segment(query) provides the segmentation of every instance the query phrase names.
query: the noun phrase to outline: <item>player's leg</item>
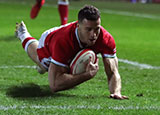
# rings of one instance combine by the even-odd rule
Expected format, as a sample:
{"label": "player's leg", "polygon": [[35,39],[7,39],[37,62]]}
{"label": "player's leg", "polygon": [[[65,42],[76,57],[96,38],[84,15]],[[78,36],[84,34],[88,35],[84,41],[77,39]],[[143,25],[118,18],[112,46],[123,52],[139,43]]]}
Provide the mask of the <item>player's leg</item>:
{"label": "player's leg", "polygon": [[31,10],[30,15],[31,19],[37,18],[36,17],[38,14],[41,8],[45,2],[45,0],[36,0],[36,4],[34,5],[33,6]]}
{"label": "player's leg", "polygon": [[63,25],[67,23],[68,19],[68,11],[69,1],[67,0],[58,0],[58,9],[61,21],[61,25]]}
{"label": "player's leg", "polygon": [[23,21],[19,24],[17,22],[16,27],[16,35],[21,41],[23,47],[28,55],[33,61],[34,62],[38,65],[38,72],[42,74],[42,73],[46,72],[46,70],[40,63],[38,59],[37,50],[37,46],[38,48],[39,41],[32,37],[31,36],[28,31]]}

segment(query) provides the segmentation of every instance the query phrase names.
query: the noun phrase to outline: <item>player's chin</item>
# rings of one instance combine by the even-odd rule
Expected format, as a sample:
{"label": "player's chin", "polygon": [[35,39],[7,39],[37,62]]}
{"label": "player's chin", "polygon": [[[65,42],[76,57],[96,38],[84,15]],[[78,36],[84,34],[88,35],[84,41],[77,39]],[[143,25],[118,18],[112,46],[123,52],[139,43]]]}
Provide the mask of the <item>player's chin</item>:
{"label": "player's chin", "polygon": [[96,40],[91,40],[93,41],[90,40],[88,45],[91,46],[93,46],[96,42]]}

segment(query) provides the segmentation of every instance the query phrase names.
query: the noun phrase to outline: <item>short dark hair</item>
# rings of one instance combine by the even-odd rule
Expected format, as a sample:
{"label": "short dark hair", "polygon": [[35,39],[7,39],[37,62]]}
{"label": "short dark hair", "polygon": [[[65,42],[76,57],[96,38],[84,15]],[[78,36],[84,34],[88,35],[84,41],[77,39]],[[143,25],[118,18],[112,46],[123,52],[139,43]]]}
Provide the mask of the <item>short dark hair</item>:
{"label": "short dark hair", "polygon": [[95,7],[91,5],[86,5],[79,11],[78,16],[78,22],[81,22],[85,19],[89,20],[94,21],[98,20],[100,18],[100,14],[99,10]]}

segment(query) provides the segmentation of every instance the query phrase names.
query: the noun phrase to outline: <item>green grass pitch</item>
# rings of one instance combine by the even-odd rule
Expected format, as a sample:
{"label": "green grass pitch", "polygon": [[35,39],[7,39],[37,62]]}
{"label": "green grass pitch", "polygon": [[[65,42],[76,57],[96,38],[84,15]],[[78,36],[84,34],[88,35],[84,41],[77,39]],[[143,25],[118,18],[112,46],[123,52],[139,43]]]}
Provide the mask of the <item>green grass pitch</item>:
{"label": "green grass pitch", "polygon": [[130,64],[119,62],[119,70],[122,80],[122,94],[129,96],[130,100],[115,100],[108,98],[109,94],[106,75],[105,75],[102,61],[99,62],[100,69],[95,78],[67,91],[62,91],[55,94],[51,94],[48,84],[48,74],[41,75],[36,72],[36,70],[31,68],[35,66],[24,51],[19,40],[14,35],[15,27],[15,23],[23,20],[27,26],[31,35],[38,39],[44,31],[55,26],[60,26],[60,21],[57,9],[56,1],[50,0],[46,0],[46,4],[42,8],[37,18],[33,20],[29,18],[31,6],[34,4],[32,0],[0,0],[0,115],[42,115],[48,114],[83,115],[132,115],[136,114],[141,115],[156,115],[160,114],[160,31],[160,7],[156,4],[139,4],[141,3],[134,4],[123,2],[108,2],[90,1],[88,0],[70,1],[69,14],[69,22],[77,20],[77,15],[79,8],[86,4],[92,4],[99,8],[101,12],[102,25],[112,34],[115,39],[117,46],[117,55],[120,59],[124,59],[140,64],[147,64],[153,67],[153,69],[146,69]]}

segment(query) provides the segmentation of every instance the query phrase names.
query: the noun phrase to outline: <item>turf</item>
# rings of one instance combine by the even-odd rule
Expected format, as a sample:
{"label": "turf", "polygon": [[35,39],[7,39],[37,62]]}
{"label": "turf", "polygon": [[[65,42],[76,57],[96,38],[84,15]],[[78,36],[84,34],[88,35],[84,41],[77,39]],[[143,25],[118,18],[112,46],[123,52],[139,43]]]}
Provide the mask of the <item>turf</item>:
{"label": "turf", "polygon": [[[106,75],[105,75],[102,61],[99,62],[100,69],[95,78],[72,89],[54,94],[51,93],[48,84],[48,80],[47,73],[43,75],[38,74],[35,69],[27,68],[19,68],[20,65],[27,66],[34,66],[34,64],[27,56],[27,55],[22,48],[20,41],[16,39],[14,35],[15,27],[15,23],[24,20],[31,35],[38,39],[43,31],[52,27],[60,25],[59,14],[58,14],[55,1],[48,0],[35,20],[31,20],[29,16],[30,11],[33,1],[29,0],[28,1],[22,0],[2,0],[0,3],[0,55],[0,114],[31,114],[35,115],[40,114],[67,114],[86,115],[90,114],[99,115],[105,114],[114,115],[120,114],[121,115],[129,114],[152,115],[160,114],[160,73],[159,69],[141,69],[132,65],[119,62],[119,70],[122,80],[122,94],[129,96],[130,100],[114,100],[109,98],[108,88]],[[107,13],[105,11],[107,10],[129,12],[149,15],[159,17],[159,5],[155,4],[132,4],[128,2],[110,2],[86,1],[81,0],[81,1],[70,1],[69,18],[69,22],[76,20],[78,10],[85,4],[92,4],[98,7],[101,11],[102,25],[114,36],[117,46],[117,56],[121,59],[125,59],[155,66],[160,66],[160,54],[159,56],[160,42],[159,36],[160,18],[153,19]]]}

